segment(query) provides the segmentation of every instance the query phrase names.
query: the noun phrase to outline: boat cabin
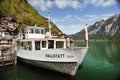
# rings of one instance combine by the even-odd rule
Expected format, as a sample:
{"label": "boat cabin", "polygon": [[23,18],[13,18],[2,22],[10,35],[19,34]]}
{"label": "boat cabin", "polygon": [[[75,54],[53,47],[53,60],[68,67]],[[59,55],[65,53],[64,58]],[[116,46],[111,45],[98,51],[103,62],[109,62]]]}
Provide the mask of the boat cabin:
{"label": "boat cabin", "polygon": [[24,32],[26,33],[22,36],[26,39],[29,38],[45,38],[45,29],[43,28],[30,26],[24,29],[26,30]]}
{"label": "boat cabin", "polygon": [[36,27],[26,27],[24,32],[25,32],[23,36],[21,36],[22,38],[18,40],[18,42],[19,48],[23,48],[22,49],[31,51],[40,50],[53,49],[62,48],[66,48],[66,39],[64,38],[45,38],[45,29],[44,28]]}
{"label": "boat cabin", "polygon": [[32,49],[32,51],[39,50],[53,49],[62,48],[66,48],[66,40],[64,39],[27,39],[25,40],[19,40],[18,42],[19,48],[23,48],[22,49],[31,51]]}

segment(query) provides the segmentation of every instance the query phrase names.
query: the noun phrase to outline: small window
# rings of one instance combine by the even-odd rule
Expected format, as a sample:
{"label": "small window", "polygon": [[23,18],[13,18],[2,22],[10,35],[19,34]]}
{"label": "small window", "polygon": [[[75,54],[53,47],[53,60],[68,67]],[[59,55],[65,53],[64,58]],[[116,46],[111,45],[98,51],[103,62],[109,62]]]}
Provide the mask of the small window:
{"label": "small window", "polygon": [[42,28],[41,30],[41,34],[44,34],[44,30]]}
{"label": "small window", "polygon": [[28,46],[29,44],[28,49],[29,50],[31,51],[32,49],[32,42],[30,41],[28,41]]}
{"label": "small window", "polygon": [[46,41],[42,41],[42,48],[46,48],[46,44],[47,42]]}
{"label": "small window", "polygon": [[54,48],[54,40],[48,40],[48,47],[49,49]]}
{"label": "small window", "polygon": [[64,48],[64,41],[56,41],[56,48]]}
{"label": "small window", "polygon": [[24,48],[24,44],[25,43],[21,42],[18,41],[17,43],[19,48],[17,49],[21,48],[22,50]]}
{"label": "small window", "polygon": [[39,29],[35,29],[35,33],[38,34],[40,34],[40,30]]}
{"label": "small window", "polygon": [[40,50],[40,41],[35,41],[35,50]]}
{"label": "small window", "polygon": [[32,28],[30,28],[29,31],[29,33],[34,33],[34,29]]}

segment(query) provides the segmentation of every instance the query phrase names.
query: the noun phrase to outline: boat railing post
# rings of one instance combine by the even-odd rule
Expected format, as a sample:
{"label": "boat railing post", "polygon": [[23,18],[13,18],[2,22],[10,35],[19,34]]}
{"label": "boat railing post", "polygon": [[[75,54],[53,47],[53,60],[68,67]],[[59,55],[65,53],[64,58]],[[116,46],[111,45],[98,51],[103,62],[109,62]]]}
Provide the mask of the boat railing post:
{"label": "boat railing post", "polygon": [[88,40],[86,40],[86,47],[88,47]]}
{"label": "boat railing post", "polygon": [[70,41],[71,47],[72,52],[73,52],[74,44],[74,40],[72,40]]}

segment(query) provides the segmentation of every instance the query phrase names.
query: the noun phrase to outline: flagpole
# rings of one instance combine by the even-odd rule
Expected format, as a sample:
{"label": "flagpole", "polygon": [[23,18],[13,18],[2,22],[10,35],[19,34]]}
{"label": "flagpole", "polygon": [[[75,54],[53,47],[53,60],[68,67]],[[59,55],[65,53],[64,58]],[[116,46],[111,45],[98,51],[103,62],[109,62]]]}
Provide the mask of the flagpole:
{"label": "flagpole", "polygon": [[88,47],[88,40],[86,40],[86,47]]}
{"label": "flagpole", "polygon": [[86,47],[88,47],[88,35],[87,24],[86,24],[84,32],[84,38],[86,43]]}

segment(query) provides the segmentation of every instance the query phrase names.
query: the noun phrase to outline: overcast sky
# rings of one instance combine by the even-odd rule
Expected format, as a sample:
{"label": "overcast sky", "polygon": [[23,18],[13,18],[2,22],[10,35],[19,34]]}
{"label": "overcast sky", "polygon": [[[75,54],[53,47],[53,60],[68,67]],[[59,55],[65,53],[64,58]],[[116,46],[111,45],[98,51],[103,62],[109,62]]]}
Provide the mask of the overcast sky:
{"label": "overcast sky", "polygon": [[28,0],[28,1],[39,13],[40,14],[45,17],[48,18],[48,12],[50,12],[50,17],[52,22],[56,24],[61,31],[63,31],[63,33],[68,34],[73,34],[78,32],[82,29],[84,28],[85,24],[91,25],[93,24],[97,21],[101,20],[102,19],[106,19],[111,16],[116,14],[120,14],[120,8],[118,6],[120,3],[116,2],[116,0]]}

